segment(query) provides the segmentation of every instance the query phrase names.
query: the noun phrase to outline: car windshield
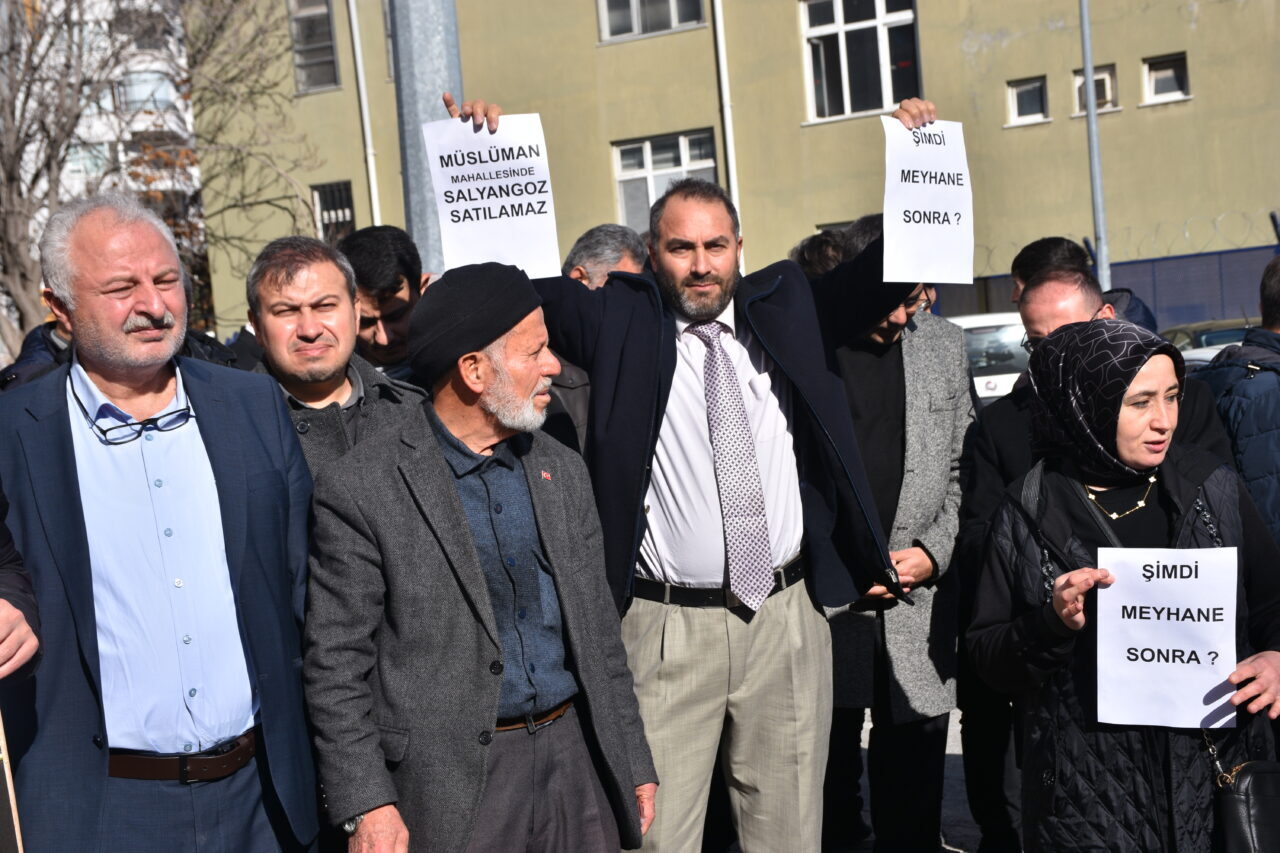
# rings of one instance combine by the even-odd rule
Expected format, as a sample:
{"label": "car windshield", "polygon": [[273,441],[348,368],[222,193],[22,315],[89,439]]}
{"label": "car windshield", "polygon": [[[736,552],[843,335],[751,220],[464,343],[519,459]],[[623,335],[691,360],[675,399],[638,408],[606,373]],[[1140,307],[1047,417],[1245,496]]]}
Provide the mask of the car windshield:
{"label": "car windshield", "polygon": [[965,330],[966,349],[972,373],[976,377],[988,376],[1022,372],[1027,366],[1028,354],[1021,346],[1024,330],[1021,324],[973,327]]}
{"label": "car windshield", "polygon": [[1198,346],[1203,347],[1215,346],[1239,343],[1244,339],[1247,328],[1231,328],[1206,331],[1200,335]]}

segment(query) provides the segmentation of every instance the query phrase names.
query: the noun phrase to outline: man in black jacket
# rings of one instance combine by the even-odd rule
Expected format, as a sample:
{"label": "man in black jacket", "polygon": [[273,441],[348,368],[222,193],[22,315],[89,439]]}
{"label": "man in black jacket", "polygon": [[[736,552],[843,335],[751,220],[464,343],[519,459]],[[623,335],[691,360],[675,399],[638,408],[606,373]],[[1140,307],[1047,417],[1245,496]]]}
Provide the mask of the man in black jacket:
{"label": "man in black jacket", "polygon": [[347,453],[356,443],[380,428],[400,424],[407,404],[421,404],[426,393],[415,386],[389,378],[354,353],[356,337],[355,277],[350,264],[341,253],[313,237],[293,236],[273,240],[260,252],[247,277],[248,314],[264,353],[254,372],[268,373],[279,382],[311,472]]}
{"label": "man in black jacket", "polygon": [[[1024,475],[1036,461],[1030,441],[1032,388],[1023,381],[1010,393],[982,409],[968,435],[962,465],[963,497],[960,514],[960,531],[955,552],[961,571],[961,660],[958,683],[966,782],[970,808],[983,833],[982,851],[1020,851],[1018,832],[1020,817],[1018,772],[1013,749],[1013,711],[1009,696],[993,690],[977,678],[968,662],[963,633],[971,614],[988,525],[1008,485]],[[1099,283],[1085,268],[1048,267],[1029,273],[1018,300],[1028,349],[1063,324],[1115,317],[1114,306],[1105,302]],[[1231,444],[1215,411],[1211,393],[1205,384],[1189,378],[1186,383],[1174,443],[1196,445],[1231,465]]]}
{"label": "man in black jacket", "polygon": [[799,266],[784,261],[742,278],[737,270],[741,241],[736,210],[723,189],[694,178],[674,184],[651,211],[651,259],[658,278],[616,273],[606,287],[592,291],[567,278],[538,281],[553,348],[589,372],[593,386],[587,452],[604,534],[608,578],[616,603],[626,612],[622,631],[660,781],[658,816],[644,849],[696,849],[700,842],[707,791],[720,745],[743,849],[817,850],[831,705],[830,635],[818,605],[843,606],[876,586],[903,594],[885,551],[840,382],[826,367],[810,288]]}

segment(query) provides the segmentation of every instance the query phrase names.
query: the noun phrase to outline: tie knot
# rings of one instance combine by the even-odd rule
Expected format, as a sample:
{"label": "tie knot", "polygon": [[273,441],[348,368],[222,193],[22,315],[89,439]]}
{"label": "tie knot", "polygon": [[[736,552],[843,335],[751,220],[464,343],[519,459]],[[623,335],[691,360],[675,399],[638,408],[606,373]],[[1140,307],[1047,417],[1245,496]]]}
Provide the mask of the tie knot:
{"label": "tie knot", "polygon": [[709,346],[718,341],[719,336],[722,330],[726,327],[721,322],[713,320],[691,324],[686,330],[693,334]]}

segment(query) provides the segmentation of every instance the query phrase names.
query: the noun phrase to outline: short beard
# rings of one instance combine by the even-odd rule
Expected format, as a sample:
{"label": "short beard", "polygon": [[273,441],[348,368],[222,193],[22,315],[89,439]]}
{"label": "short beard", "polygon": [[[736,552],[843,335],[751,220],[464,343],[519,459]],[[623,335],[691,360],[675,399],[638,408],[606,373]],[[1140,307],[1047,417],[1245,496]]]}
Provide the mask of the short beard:
{"label": "short beard", "polygon": [[[501,339],[484,351],[494,371],[496,381],[481,393],[478,403],[482,410],[490,414],[505,428],[517,432],[531,432],[541,428],[546,419],[546,409],[539,411],[532,398],[520,398],[513,389],[511,378],[502,361],[505,350],[506,339]],[[551,377],[543,377],[534,394],[548,390],[551,385]],[[490,351],[498,347],[496,352]]]}
{"label": "short beard", "polygon": [[82,359],[87,356],[88,362],[115,370],[150,369],[167,363],[179,352],[185,339],[185,311],[180,319],[167,310],[163,316],[154,321],[132,314],[121,327],[123,334],[150,328],[178,330],[170,339],[167,354],[150,356],[143,358],[130,355],[125,340],[110,339],[95,326],[87,324],[75,324],[73,317],[73,342]]}
{"label": "short beard", "polygon": [[682,315],[692,321],[699,322],[713,320],[720,316],[732,300],[741,277],[740,273],[735,269],[729,282],[718,276],[706,276],[698,281],[705,282],[713,282],[721,285],[719,296],[711,300],[697,299],[687,286],[696,280],[689,276],[677,283],[659,268],[655,272],[661,290],[668,302]]}
{"label": "short beard", "polygon": [[343,364],[335,366],[320,366],[305,368],[298,372],[285,376],[285,378],[301,384],[308,384],[329,382],[346,375],[349,365]]}

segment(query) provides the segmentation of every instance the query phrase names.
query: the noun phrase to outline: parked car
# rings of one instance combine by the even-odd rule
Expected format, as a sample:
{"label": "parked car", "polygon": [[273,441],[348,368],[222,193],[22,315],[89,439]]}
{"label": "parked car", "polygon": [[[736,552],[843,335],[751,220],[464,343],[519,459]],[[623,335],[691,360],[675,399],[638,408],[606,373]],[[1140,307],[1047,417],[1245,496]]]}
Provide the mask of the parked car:
{"label": "parked car", "polygon": [[1186,351],[1210,347],[1221,347],[1240,342],[1248,329],[1260,325],[1260,317],[1241,317],[1236,319],[1210,320],[1172,326],[1160,332],[1161,336],[1167,339],[1181,350]]}
{"label": "parked car", "polygon": [[946,318],[964,330],[968,359],[979,403],[984,404],[1009,393],[1018,377],[1027,367],[1028,353],[1022,346],[1025,330],[1018,312],[988,313]]}

